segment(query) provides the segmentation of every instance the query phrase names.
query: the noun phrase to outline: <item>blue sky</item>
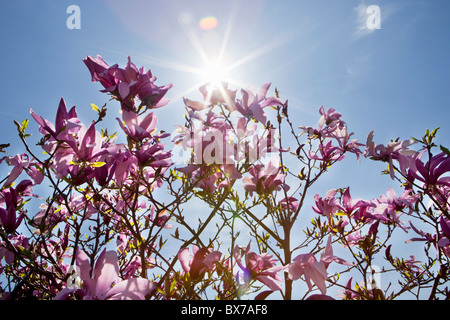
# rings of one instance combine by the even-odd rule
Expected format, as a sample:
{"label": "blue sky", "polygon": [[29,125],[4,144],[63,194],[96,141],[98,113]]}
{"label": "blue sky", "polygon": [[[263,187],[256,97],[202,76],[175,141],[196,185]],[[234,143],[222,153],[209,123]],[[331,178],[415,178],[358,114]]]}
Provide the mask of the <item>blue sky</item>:
{"label": "blue sky", "polygon": [[[222,52],[225,65],[234,67],[226,76],[246,86],[258,87],[267,82],[272,82],[271,94],[276,86],[284,99],[289,99],[290,111],[295,125],[317,125],[319,106],[336,108],[359,140],[365,142],[368,133],[375,129],[375,143],[386,143],[392,138],[421,137],[427,128],[441,127],[438,142],[450,148],[450,61],[449,20],[450,2],[443,0],[339,1],[327,0],[315,1],[283,0],[279,1],[247,0],[206,1],[106,0],[87,1],[22,0],[18,1],[3,1],[0,12],[0,57],[2,62],[0,143],[12,143],[8,151],[12,154],[23,152],[13,121],[29,118],[29,107],[53,122],[59,100],[63,96],[69,106],[75,105],[85,124],[96,117],[89,104],[103,105],[109,98],[100,93],[100,84],[90,82],[90,75],[81,60],[87,55],[102,55],[107,63],[125,65],[129,54],[135,64],[150,69],[158,78],[157,85],[173,83],[174,87],[167,95],[173,100],[168,106],[157,111],[160,122],[159,128],[170,132],[173,124],[182,124],[184,108],[181,97],[200,98],[195,86],[202,78],[190,71],[203,69],[202,54],[210,59]],[[351,159],[334,168],[321,182],[322,193],[331,188],[351,184],[354,197],[378,198],[392,184],[388,177],[378,175],[384,166],[363,161],[359,166]],[[368,30],[366,26],[367,14],[365,10],[369,5],[378,5],[381,11],[381,29]],[[70,15],[65,12],[69,5],[79,5],[81,12],[81,29],[69,30],[65,24]],[[216,28],[206,31],[199,28],[199,21],[206,16],[214,16],[218,23]],[[111,103],[109,107],[112,127],[116,127],[115,117],[118,106]],[[34,139],[38,139],[37,126],[30,124]]]}
{"label": "blue sky", "polygon": [[[375,143],[387,143],[391,137],[405,139],[422,136],[426,128],[441,127],[438,143],[449,146],[450,127],[448,120],[450,113],[450,44],[448,40],[450,25],[448,1],[293,1],[236,0],[226,1],[155,1],[131,0],[74,1],[5,1],[0,12],[0,28],[3,100],[0,108],[3,124],[0,129],[1,143],[12,142],[9,153],[23,152],[13,121],[29,118],[28,108],[53,121],[59,100],[63,96],[69,106],[75,105],[83,121],[87,123],[95,117],[89,104],[103,105],[109,98],[99,92],[100,84],[90,82],[90,75],[81,60],[87,55],[102,55],[108,63],[124,65],[129,54],[136,65],[150,69],[158,78],[157,84],[173,83],[174,87],[168,94],[173,102],[157,113],[160,119],[160,128],[170,132],[173,125],[182,123],[183,104],[181,99],[184,94],[193,99],[200,97],[195,87],[202,79],[190,71],[203,69],[203,55],[210,59],[222,52],[224,65],[233,67],[226,75],[244,86],[258,87],[267,82],[272,82],[271,93],[276,86],[281,92],[283,99],[289,99],[294,125],[316,125],[319,106],[337,108],[358,140],[365,141],[370,130],[375,130]],[[374,197],[384,192],[390,182],[377,174],[384,166],[371,163],[355,166],[353,160],[341,164],[323,182],[353,184],[361,189],[360,197]],[[366,25],[368,5],[376,5],[380,8],[381,29],[369,30]],[[70,4],[80,7],[81,29],[68,29],[66,23],[71,14],[65,12]],[[206,32],[199,27],[199,21],[206,16],[214,16],[218,23],[215,29]],[[111,126],[118,128],[115,121],[117,106],[109,104]],[[29,130],[37,130],[33,123]]]}

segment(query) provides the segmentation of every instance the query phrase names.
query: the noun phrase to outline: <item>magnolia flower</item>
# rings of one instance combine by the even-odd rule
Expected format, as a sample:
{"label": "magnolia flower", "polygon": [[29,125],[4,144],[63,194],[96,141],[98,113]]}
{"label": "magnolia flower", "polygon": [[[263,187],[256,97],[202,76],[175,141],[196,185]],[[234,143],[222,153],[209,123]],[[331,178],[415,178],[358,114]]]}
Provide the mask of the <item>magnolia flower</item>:
{"label": "magnolia flower", "polygon": [[409,150],[408,147],[415,143],[413,140],[396,141],[389,143],[385,146],[381,144],[376,146],[374,142],[373,143],[374,131],[372,131],[368,134],[366,145],[367,145],[366,152],[366,156],[369,156],[376,160],[384,161],[389,163],[389,170],[392,180],[394,177],[393,160],[398,160],[399,162],[401,172],[406,172],[406,170],[409,165],[409,158],[415,155],[415,151]]}
{"label": "magnolia flower", "polygon": [[[338,133],[340,139],[348,139],[351,134],[349,136],[346,132],[346,126],[344,121],[340,120],[341,114],[337,112],[332,108],[325,110],[323,106],[318,110],[321,116],[319,120],[317,128],[306,126],[300,126],[299,128],[310,137],[321,137],[325,138],[329,137],[333,137],[333,133],[337,130],[344,130]],[[354,141],[350,142],[353,143]]]}
{"label": "magnolia flower", "polygon": [[223,104],[227,109],[231,111],[235,110],[235,104],[236,90],[228,90],[228,83],[224,82],[223,83],[211,88],[208,84],[202,85],[199,90],[203,96],[204,102],[194,101],[184,98],[184,102],[187,107],[195,111],[199,111],[210,107],[219,104]]}
{"label": "magnolia flower", "polygon": [[83,61],[88,68],[91,74],[93,82],[100,82],[104,88],[101,92],[106,92],[111,94],[121,102],[121,106],[123,110],[131,111],[135,111],[135,97],[141,101],[141,106],[145,106],[148,108],[158,108],[165,105],[170,101],[163,97],[172,86],[171,84],[159,87],[154,84],[157,78],[153,76],[150,70],[145,72],[144,68],[138,69],[131,61],[130,57],[128,57],[128,62],[125,68],[120,68],[116,65],[110,66],[104,60],[99,54],[96,58],[88,56]]}
{"label": "magnolia flower", "polygon": [[103,250],[96,262],[93,270],[91,270],[90,261],[88,257],[84,251],[78,249],[76,253],[76,263],[79,272],[79,276],[83,282],[84,289],[70,288],[66,288],[60,291],[54,299],[61,300],[67,299],[70,294],[76,292],[86,300],[143,300],[147,294],[155,290],[154,284],[149,280],[141,278],[130,278],[123,281],[120,277],[118,258],[116,252]]}
{"label": "magnolia flower", "polygon": [[331,216],[331,214],[335,213],[339,210],[343,210],[344,208],[342,206],[335,197],[337,193],[337,189],[333,189],[331,190],[330,190],[326,193],[324,198],[323,198],[318,194],[317,193],[314,197],[316,205],[317,206],[312,208],[315,212],[321,215],[326,216],[329,220]]}
{"label": "magnolia flower", "polygon": [[166,229],[171,229],[174,227],[170,224],[166,224],[170,219],[170,215],[167,210],[164,209],[159,211],[159,212],[154,219],[154,216],[156,209],[153,205],[150,209],[150,214],[143,217],[147,220],[147,221],[159,227],[162,227]]}
{"label": "magnolia flower", "polygon": [[450,219],[447,219],[441,216],[440,221],[441,231],[440,241],[439,239],[438,245],[443,251],[446,256],[450,258]]}
{"label": "magnolia flower", "polygon": [[[281,290],[282,288],[280,282],[282,280],[278,273],[284,268],[281,266],[276,266],[276,260],[271,258],[274,256],[264,253],[260,255],[250,251],[250,241],[248,245],[245,249],[236,245],[233,251],[233,255],[238,265],[243,272],[244,281],[247,283],[252,280],[256,280],[261,282],[269,287],[273,291]],[[244,263],[241,259],[245,255]]]}
{"label": "magnolia flower", "polygon": [[402,195],[398,197],[393,189],[389,188],[385,195],[380,196],[379,198],[372,201],[375,206],[372,213],[367,213],[366,216],[371,218],[377,220],[384,222],[392,221],[405,230],[407,228],[403,226],[403,222],[399,220],[402,213],[398,213],[406,209],[412,210],[418,198],[419,197],[410,194],[412,190],[405,190]]}
{"label": "magnolia flower", "polygon": [[129,249],[129,235],[123,232],[118,235],[116,240],[117,248],[117,249],[119,253],[123,253],[126,252],[127,249]]}
{"label": "magnolia flower", "polygon": [[350,141],[350,137],[355,134],[353,133],[348,133],[347,128],[347,126],[343,125],[345,126],[337,126],[335,130],[333,130],[331,134],[330,132],[330,137],[336,139],[342,152],[347,152],[347,151],[355,154],[358,161],[359,163],[360,159],[360,155],[364,153],[358,148],[364,146],[364,144],[357,142],[357,139],[351,139]]}
{"label": "magnolia flower", "polygon": [[190,276],[194,281],[202,278],[206,272],[214,267],[215,262],[219,261],[222,253],[218,251],[214,251],[210,248],[200,248],[194,244],[192,247],[193,256],[189,254],[189,249],[185,248],[181,249],[178,254],[178,258],[185,273],[189,273]]}
{"label": "magnolia flower", "polygon": [[435,156],[433,156],[425,165],[420,158],[422,154],[418,155],[411,161],[411,165],[408,172],[408,180],[413,181],[416,179],[424,183],[425,186],[432,185],[444,185],[450,188],[450,177],[448,176],[443,177],[444,174],[450,172],[450,156],[445,153],[441,153]]}
{"label": "magnolia flower", "polygon": [[39,129],[40,133],[44,136],[48,134],[52,137],[49,141],[64,140],[68,138],[77,132],[78,132],[80,121],[77,115],[75,106],[68,111],[67,110],[66,104],[63,98],[61,98],[56,115],[55,124],[54,124],[38,115],[30,108],[30,113],[34,119],[39,125]]}
{"label": "magnolia flower", "polygon": [[284,270],[288,273],[288,277],[292,280],[297,280],[303,275],[310,291],[313,287],[313,283],[318,287],[322,294],[326,295],[326,289],[327,269],[328,265],[333,261],[347,266],[352,266],[352,264],[344,260],[333,255],[333,252],[331,242],[331,236],[327,239],[327,244],[319,262],[312,253],[301,254],[294,258],[292,262],[284,267]]}
{"label": "magnolia flower", "polygon": [[[21,249],[29,250],[30,246],[29,244],[29,240],[26,236],[22,235],[10,235],[9,234],[8,239],[15,251],[8,249],[7,250],[7,246],[6,242],[0,242],[0,261],[4,258],[5,258],[5,262],[10,265],[13,265],[16,256],[15,252]],[[1,271],[1,266],[0,269]]]}
{"label": "magnolia flower", "polygon": [[323,106],[318,110],[321,115],[318,126],[319,130],[321,130],[324,124],[329,127],[333,128],[334,127],[339,123],[343,124],[343,122],[339,119],[341,118],[341,114],[337,112],[334,108],[330,108],[326,111]]}
{"label": "magnolia flower", "polygon": [[14,188],[8,188],[0,191],[0,203],[6,203],[6,209],[0,206],[0,221],[6,233],[10,234],[14,232],[18,228],[22,221],[26,213],[22,212],[17,218],[16,212],[18,204],[18,199],[16,191]]}
{"label": "magnolia flower", "polygon": [[298,199],[297,199],[293,197],[286,197],[288,198],[284,198],[280,201],[280,205],[281,209],[285,210],[287,209],[292,212],[296,212],[298,210],[299,204]]}
{"label": "magnolia flower", "polygon": [[24,154],[19,155],[18,153],[16,156],[13,156],[5,157],[6,162],[9,166],[13,166],[15,168],[13,168],[3,186],[3,187],[7,187],[11,185],[18,177],[22,172],[24,168],[28,167],[30,162],[28,158],[28,155]]}
{"label": "magnolia flower", "polygon": [[150,138],[154,134],[156,130],[157,121],[157,117],[152,113],[147,114],[142,120],[136,113],[132,111],[122,110],[122,116],[123,122],[118,118],[116,118],[120,126],[127,136],[136,141],[141,141],[146,138]]}
{"label": "magnolia flower", "polygon": [[328,141],[328,143],[324,144],[321,143],[319,146],[320,156],[316,153],[310,150],[309,153],[309,159],[324,161],[322,162],[327,163],[331,161],[342,161],[345,157],[341,148],[332,145],[332,141]]}
{"label": "magnolia flower", "polygon": [[266,95],[271,84],[272,83],[265,83],[256,93],[250,88],[246,90],[242,89],[241,90],[242,99],[236,101],[235,108],[239,112],[244,116],[248,118],[252,118],[260,122],[265,125],[267,121],[267,118],[265,114],[263,109],[268,106],[284,106],[284,104],[279,98],[271,97],[266,99]]}
{"label": "magnolia flower", "polygon": [[283,173],[280,173],[282,169],[281,166],[277,165],[271,160],[267,165],[259,164],[253,165],[249,172],[251,176],[247,176],[243,178],[243,185],[244,189],[250,193],[251,196],[255,192],[260,195],[265,194],[269,194],[276,190],[279,191],[283,185],[286,189],[288,186],[284,186],[284,179],[285,177]]}

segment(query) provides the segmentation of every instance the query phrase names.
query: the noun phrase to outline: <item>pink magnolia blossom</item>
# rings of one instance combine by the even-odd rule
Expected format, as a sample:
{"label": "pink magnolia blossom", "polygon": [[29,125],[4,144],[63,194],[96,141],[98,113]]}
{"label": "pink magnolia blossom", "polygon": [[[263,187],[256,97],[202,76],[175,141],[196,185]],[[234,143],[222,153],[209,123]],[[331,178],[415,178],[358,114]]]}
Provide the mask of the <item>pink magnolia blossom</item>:
{"label": "pink magnolia blossom", "polygon": [[442,185],[450,187],[450,176],[442,176],[450,171],[450,156],[445,153],[441,153],[435,156],[433,156],[425,165],[421,159],[422,154],[420,154],[413,159],[410,166],[408,173],[408,177],[410,181],[414,181],[416,179],[423,182],[424,186],[435,185]]}
{"label": "pink magnolia blossom", "polygon": [[335,161],[342,161],[345,157],[341,148],[332,145],[332,141],[330,140],[325,144],[321,143],[319,146],[319,150],[320,154],[319,156],[317,153],[310,150],[309,153],[309,158],[314,160],[318,160],[322,161],[327,164],[330,162]]}
{"label": "pink magnolia blossom", "polygon": [[153,113],[148,113],[142,120],[139,115],[132,111],[122,110],[122,121],[118,118],[116,118],[120,126],[125,133],[133,140],[137,141],[141,141],[147,138],[149,138],[156,132],[157,118]]}
{"label": "pink magnolia blossom", "polygon": [[218,251],[214,251],[210,248],[200,248],[193,244],[192,249],[193,256],[189,254],[189,249],[185,248],[181,249],[178,254],[178,258],[185,273],[189,273],[190,277],[195,281],[201,279],[208,270],[212,270],[216,262],[220,260],[222,253]]}
{"label": "pink magnolia blossom", "polygon": [[319,130],[321,130],[322,129],[324,124],[328,127],[333,128],[337,126],[338,124],[342,124],[344,123],[340,120],[341,118],[341,114],[337,112],[334,108],[330,108],[327,110],[322,106],[319,110],[320,115],[321,115],[318,126]]}
{"label": "pink magnolia blossom", "polygon": [[[273,259],[273,256],[266,253],[259,255],[251,251],[250,250],[250,242],[246,248],[236,246],[233,251],[233,257],[235,258],[238,265],[243,272],[244,281],[247,283],[252,280],[256,280],[261,282],[267,286],[273,291],[282,290],[280,282],[282,280],[278,273],[284,268],[276,265],[277,260]],[[245,255],[244,261],[241,260]]]}
{"label": "pink magnolia blossom", "polygon": [[25,215],[24,211],[20,214],[18,218],[16,212],[18,204],[18,196],[16,192],[16,189],[12,188],[8,188],[4,189],[0,192],[0,204],[5,204],[6,208],[0,205],[0,222],[6,233],[10,234],[14,232],[20,225]]}
{"label": "pink magnolia blossom", "polygon": [[314,212],[327,217],[329,219],[330,219],[332,214],[336,213],[339,210],[343,210],[343,207],[335,197],[337,193],[337,189],[332,189],[327,192],[323,198],[318,194],[317,193],[314,197],[316,206],[314,207],[313,208]]}
{"label": "pink magnolia blossom", "polygon": [[415,227],[411,221],[409,221],[410,227],[416,234],[420,236],[421,237],[414,237],[404,242],[406,242],[407,243],[417,241],[424,241],[434,243],[436,240],[436,235],[433,235]]}
{"label": "pink magnolia blossom", "polygon": [[288,210],[292,212],[296,212],[298,210],[299,204],[298,199],[297,199],[294,197],[286,197],[288,198],[283,198],[280,202],[280,207],[284,210],[288,209]]}
{"label": "pink magnolia blossom", "polygon": [[357,230],[355,231],[350,233],[345,236],[346,240],[346,245],[343,245],[346,247],[347,245],[351,247],[357,245],[360,241],[365,239],[365,237],[362,233],[361,230]]}
{"label": "pink magnolia blossom", "polygon": [[72,150],[75,155],[74,159],[78,162],[92,162],[96,160],[102,154],[106,152],[106,150],[102,148],[103,140],[101,135],[95,128],[95,124],[96,123],[92,122],[87,129],[82,123],[76,136],[72,135],[69,139],[63,140],[70,146]]}
{"label": "pink magnolia blossom", "polygon": [[170,224],[167,224],[170,218],[170,215],[167,210],[160,210],[160,212],[156,215],[156,219],[154,216],[156,209],[153,205],[150,209],[150,214],[145,216],[144,218],[148,221],[152,223],[157,226],[162,227],[166,229],[171,229],[174,227]]}
{"label": "pink magnolia blossom", "polygon": [[358,162],[360,161],[360,155],[364,154],[359,148],[365,145],[358,142],[357,139],[351,139],[351,137],[355,133],[348,133],[347,126],[337,126],[335,130],[330,133],[330,137],[334,138],[339,144],[339,149],[345,152],[350,152],[356,155]]}
{"label": "pink magnolia blossom", "polygon": [[187,107],[193,110],[198,111],[211,107],[218,104],[223,104],[227,109],[231,111],[235,110],[235,106],[236,90],[232,90],[228,89],[228,83],[224,82],[216,86],[212,87],[211,90],[208,90],[210,86],[207,84],[200,86],[199,90],[203,96],[204,100],[203,102],[195,101],[189,100],[191,99],[184,98],[184,102]]}
{"label": "pink magnolia blossom", "polygon": [[[116,153],[121,146],[104,141],[101,134],[95,129],[95,122],[91,123],[88,128],[77,118],[75,106],[68,113],[64,100],[61,99],[55,123],[55,125],[30,110],[33,117],[39,124],[41,134],[49,138],[45,141],[44,150],[53,154],[52,168],[55,169],[57,179],[58,178],[69,176],[74,184],[78,185],[84,183],[87,179],[96,178],[99,183],[103,185],[113,177],[110,168],[115,157],[108,156],[112,153]],[[43,177],[36,172],[32,172],[31,175],[38,182],[42,181]],[[106,168],[102,165],[90,166],[94,163],[106,163]]]}
{"label": "pink magnolia blossom", "polygon": [[19,155],[19,154],[15,156],[5,157],[7,165],[15,167],[13,169],[10,173],[7,180],[5,182],[3,186],[6,187],[10,186],[19,176],[22,172],[24,168],[28,167],[28,166],[30,162],[28,158],[28,155],[24,154]]}
{"label": "pink magnolia blossom", "polygon": [[263,109],[268,106],[282,106],[285,104],[279,98],[271,97],[266,99],[267,92],[272,83],[265,83],[256,93],[250,88],[246,90],[241,89],[241,94],[242,98],[236,101],[235,107],[237,111],[247,118],[252,118],[256,120],[265,125],[267,121],[267,118]]}
{"label": "pink magnolia blossom", "polygon": [[351,196],[350,191],[350,187],[347,187],[342,196],[342,211],[348,215],[351,216],[357,209],[366,204],[367,203],[363,200],[359,199],[353,199]]}
{"label": "pink magnolia blossom", "polygon": [[[343,130],[345,127],[345,122],[341,120],[341,114],[337,112],[334,108],[329,108],[327,111],[323,106],[318,110],[321,116],[318,123],[318,127],[314,128],[309,126],[300,126],[299,128],[310,137],[314,137],[327,138],[332,137],[332,134],[335,130],[339,129]],[[344,135],[344,132],[339,133]]]}
{"label": "pink magnolia blossom", "polygon": [[8,165],[13,167],[13,168],[3,186],[4,188],[10,186],[21,174],[24,170],[33,180],[35,185],[41,184],[44,178],[43,173],[39,169],[41,168],[40,164],[36,163],[32,160],[29,160],[28,154],[22,153],[24,154],[18,154],[15,156],[10,156],[0,159],[0,163],[5,160]]}
{"label": "pink magnolia blossom", "polygon": [[66,104],[63,98],[61,98],[58,108],[56,118],[54,124],[38,115],[30,108],[30,113],[34,119],[39,125],[39,129],[40,133],[44,136],[48,134],[51,136],[50,142],[54,142],[58,140],[70,138],[71,135],[78,132],[80,121],[77,115],[75,106],[68,111],[67,110]]}
{"label": "pink magnolia blossom", "polygon": [[134,152],[135,156],[137,160],[137,163],[143,167],[163,168],[167,168],[172,165],[171,158],[171,151],[164,150],[165,147],[163,143],[158,142],[156,143],[152,143],[148,141],[140,146],[140,148]]}
{"label": "pink magnolia blossom", "polygon": [[402,214],[401,212],[404,210],[408,210],[408,212],[412,210],[418,198],[417,195],[410,195],[411,190],[405,190],[399,198],[393,189],[389,188],[385,195],[380,196],[379,198],[372,201],[375,206],[372,213],[367,213],[366,216],[384,222],[393,222],[405,230],[407,229],[403,225],[404,223],[399,219]]}
{"label": "pink magnolia blossom", "polygon": [[250,193],[251,196],[255,192],[260,195],[265,194],[269,194],[276,190],[279,191],[283,187],[287,189],[289,188],[284,183],[285,175],[279,172],[283,169],[272,160],[266,165],[258,164],[253,165],[249,172],[251,176],[245,176],[243,179],[243,188]]}
{"label": "pink magnolia blossom", "polygon": [[60,291],[55,298],[55,300],[64,300],[72,293],[76,292],[86,300],[143,300],[147,294],[155,290],[154,284],[149,280],[141,278],[130,278],[123,281],[120,277],[118,258],[116,252],[103,250],[96,262],[93,270],[91,270],[90,261],[88,257],[84,251],[78,249],[76,253],[76,264],[79,270],[79,275],[84,284],[84,289],[66,288]]}
{"label": "pink magnolia blossom", "polygon": [[[30,247],[29,240],[26,236],[22,235],[9,235],[8,240],[11,244],[14,249],[14,250],[10,250],[7,245],[5,241],[4,242],[0,242],[0,261],[4,258],[5,258],[5,262],[11,266],[14,262],[16,255],[14,251],[15,250],[18,251],[20,247],[28,251]],[[0,269],[1,271],[1,266]]]}
{"label": "pink magnolia blossom", "polygon": [[331,243],[331,236],[327,239],[327,244],[319,262],[312,253],[301,254],[294,258],[292,262],[284,267],[284,269],[288,274],[289,278],[294,281],[303,276],[308,286],[309,290],[313,289],[313,283],[318,287],[322,294],[326,294],[327,289],[325,283],[328,276],[327,271],[328,266],[332,261],[348,266],[352,266],[351,263],[344,260],[333,255],[333,251]]}
{"label": "pink magnolia blossom", "polygon": [[118,235],[116,240],[117,248],[117,249],[119,253],[123,253],[127,251],[129,248],[129,237],[127,233],[123,232]]}
{"label": "pink magnolia blossom", "polygon": [[[129,260],[129,262],[124,269],[123,274],[123,276],[125,280],[130,279],[132,279],[135,275],[140,273],[142,269],[142,261],[140,256],[135,256],[135,257]],[[146,259],[146,263],[147,268],[150,268],[154,266],[156,261],[154,258],[150,257]]]}
{"label": "pink magnolia blossom", "polygon": [[448,257],[450,257],[450,219],[445,218],[441,216],[440,221],[441,230],[441,234],[440,238],[438,242],[438,246],[443,250],[444,254]]}
{"label": "pink magnolia blossom", "polygon": [[373,142],[374,132],[375,131],[371,131],[368,135],[366,145],[367,145],[366,152],[366,156],[371,157],[375,160],[384,161],[389,163],[389,170],[392,180],[394,177],[393,160],[398,160],[401,172],[405,173],[410,163],[410,158],[415,155],[415,151],[409,150],[408,147],[415,143],[413,140],[395,141],[389,143],[385,146],[381,144],[377,145]]}
{"label": "pink magnolia blossom", "polygon": [[100,55],[95,58],[89,56],[83,60],[91,74],[93,82],[100,82],[104,88],[103,92],[109,93],[119,100],[123,110],[132,111],[136,111],[135,98],[138,98],[141,102],[140,106],[144,106],[148,108],[159,108],[167,104],[170,101],[164,97],[172,85],[167,85],[159,87],[155,85],[156,77],[153,76],[150,70],[146,72],[143,67],[139,69],[131,62],[131,58],[128,56],[128,62],[125,68],[119,68],[117,65],[109,66]]}

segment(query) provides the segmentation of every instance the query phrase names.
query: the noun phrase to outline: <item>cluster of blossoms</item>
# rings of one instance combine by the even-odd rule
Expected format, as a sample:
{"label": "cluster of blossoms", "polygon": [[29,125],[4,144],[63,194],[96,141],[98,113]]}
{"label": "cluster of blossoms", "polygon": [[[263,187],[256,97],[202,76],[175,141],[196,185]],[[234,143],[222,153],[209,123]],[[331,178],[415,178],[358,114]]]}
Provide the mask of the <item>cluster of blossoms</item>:
{"label": "cluster of blossoms", "polygon": [[[392,188],[388,188],[386,194],[371,200],[357,199],[351,198],[349,186],[343,190],[333,189],[327,192],[323,197],[317,194],[315,200],[314,212],[327,218],[329,231],[339,236],[343,246],[357,247],[369,256],[385,248],[385,259],[400,273],[407,279],[407,285],[420,286],[420,281],[434,281],[436,289],[440,279],[436,279],[434,275],[447,271],[450,254],[449,228],[450,216],[449,210],[450,192],[449,184],[450,162],[450,154],[447,149],[441,146],[441,151],[436,156],[431,151],[435,146],[433,142],[437,129],[432,133],[427,132],[422,140],[416,139],[402,141],[396,140],[385,145],[381,144],[377,145],[373,142],[374,132],[370,132],[368,136],[364,156],[373,160],[385,162],[389,165],[385,173],[393,179],[402,181],[403,192],[399,197]],[[408,234],[412,232],[418,235],[406,240],[406,244],[417,241],[424,242],[428,259],[433,262],[427,264],[417,260],[415,255],[410,255],[410,259],[394,258],[391,253],[392,244],[387,244],[390,237],[396,227]],[[351,288],[351,278],[343,297],[353,299],[361,297],[360,293]],[[425,222],[432,227],[433,232],[425,232],[414,225]],[[417,144],[422,144],[423,150],[414,150],[410,147]],[[383,234],[379,230],[380,225],[385,225],[389,230]],[[433,271],[434,261],[439,261],[440,269]],[[367,293],[369,297],[376,298],[376,294],[372,291]],[[435,248],[434,254],[430,252],[430,248]],[[428,162],[422,159],[428,155]],[[426,206],[423,201],[429,201]],[[436,293],[435,288],[431,295]]]}
{"label": "cluster of blossoms", "polygon": [[[160,87],[155,85],[156,77],[153,76],[150,70],[146,72],[144,68],[138,69],[131,61],[129,56],[128,62],[125,68],[121,68],[117,65],[110,66],[105,62],[101,56],[93,57],[88,56],[84,61],[86,65],[91,73],[93,82],[100,82],[104,88],[103,92],[110,94],[121,103],[122,110],[140,112],[143,108],[148,109],[153,109],[165,106],[169,101],[165,96],[168,91],[172,86],[171,84]],[[137,106],[136,102],[137,100],[141,101]]]}
{"label": "cluster of blossoms", "polygon": [[[270,82],[257,89],[231,90],[228,84],[204,85],[199,88],[203,101],[184,99],[186,124],[177,126],[170,142],[162,142],[171,135],[158,129],[157,110],[170,102],[165,97],[172,85],[158,86],[151,72],[135,66],[129,57],[125,67],[109,66],[100,56],[83,59],[93,81],[101,84],[104,92],[120,103],[119,132],[112,135],[98,127],[106,115],[106,108],[91,107],[98,112],[98,120],[84,125],[74,107],[68,109],[65,100],[61,98],[54,123],[29,110],[43,138],[36,144],[44,151],[44,158],[36,156],[27,141],[27,120],[16,126],[28,153],[0,158],[0,162],[9,166],[12,170],[0,183],[0,296],[4,299],[205,299],[213,293],[216,299],[238,299],[253,292],[256,299],[264,299],[275,292],[284,299],[298,298],[293,291],[296,284],[305,283],[304,299],[333,299],[328,289],[336,285],[344,289],[344,299],[371,299],[394,298],[405,292],[428,285],[431,297],[450,297],[446,284],[450,255],[450,152],[442,146],[438,155],[433,154],[435,131],[420,140],[393,141],[387,145],[375,145],[372,131],[364,144],[357,141],[336,109],[320,107],[318,127],[294,127],[288,115],[288,101],[281,100],[277,89],[274,96],[269,96]],[[348,153],[355,155],[358,162],[363,158],[387,163],[389,177],[402,182],[403,192],[398,196],[392,187],[381,197],[370,200],[352,198],[349,187],[329,190],[324,196],[317,194],[314,198],[312,228],[304,229],[305,239],[299,240],[298,220],[310,187],[332,166],[343,160]],[[384,252],[384,259],[404,281],[398,293],[383,291],[370,282],[373,261],[379,252]],[[417,234],[406,242],[424,242],[428,263],[421,264],[413,254],[407,259],[394,257],[392,253],[392,236],[396,229]],[[295,144],[285,147],[280,133],[287,127]],[[193,197],[208,205],[203,212],[189,203]],[[38,195],[40,185],[49,185],[51,192],[46,196]],[[347,255],[333,254],[337,245],[348,250]],[[286,159],[289,155],[299,162],[289,169]],[[359,272],[363,280],[353,287],[352,282]],[[431,231],[421,229],[420,222],[432,227]],[[423,149],[417,151],[409,148],[422,143]],[[346,283],[339,283],[346,273],[350,273]],[[276,112],[276,121],[272,122],[269,112]],[[256,240],[253,249],[247,235]],[[237,245],[241,240],[249,244],[244,247]]]}
{"label": "cluster of blossoms", "polygon": [[[43,118],[30,108],[30,114],[39,126],[39,131],[43,137],[38,144],[49,158],[41,161],[35,156],[31,161],[27,154],[1,158],[13,169],[4,183],[0,205],[0,219],[3,230],[2,236],[1,257],[5,257],[7,269],[15,267],[23,253],[31,257],[33,252],[40,252],[41,265],[34,266],[42,273],[40,281],[47,291],[34,290],[32,295],[53,294],[59,291],[55,298],[64,298],[75,295],[80,298],[106,299],[113,298],[143,298],[150,292],[153,285],[150,280],[134,278],[143,268],[144,260],[147,268],[151,267],[151,259],[143,255],[135,255],[124,272],[126,281],[120,281],[118,255],[112,251],[105,251],[98,256],[95,271],[91,272],[89,267],[95,256],[95,251],[87,258],[81,247],[77,247],[78,239],[69,240],[71,236],[79,237],[81,226],[97,221],[97,226],[89,225],[99,246],[101,236],[105,245],[117,234],[118,238],[127,232],[134,242],[139,237],[138,229],[130,230],[130,212],[138,214],[141,210],[148,225],[166,228],[170,226],[162,211],[154,218],[154,206],[147,207],[147,202],[136,203],[139,195],[150,194],[162,185],[165,172],[172,164],[170,150],[166,150],[162,140],[170,135],[157,132],[157,116],[147,110],[161,107],[168,103],[168,99],[162,98],[171,86],[158,87],[154,83],[156,78],[142,68],[138,70],[130,60],[124,69],[115,66],[109,67],[100,56],[96,58],[88,57],[83,61],[91,72],[92,80],[100,82],[108,93],[121,102],[121,119],[117,118],[120,127],[125,135],[127,143],[117,143],[117,134],[109,136],[106,131],[99,132],[96,128],[97,123],[105,116],[106,108],[100,110],[94,105],[99,114],[99,120],[86,125],[80,120],[74,106],[69,111],[63,98],[60,102],[54,123]],[[85,289],[65,288],[65,282],[70,275],[66,273],[75,260]],[[54,189],[54,195],[46,200],[33,193],[33,188],[43,182],[46,177]],[[32,217],[23,206],[32,198],[45,201],[39,206],[40,210]],[[35,227],[34,236],[28,237],[17,232],[25,217],[30,227]],[[12,187],[11,187],[24,171],[31,179],[24,180]],[[44,277],[50,278],[51,271],[55,273],[49,284],[44,284]],[[22,124],[19,131],[24,140],[26,125]],[[61,234],[55,239],[51,238],[55,229]],[[16,292],[5,293],[4,297],[14,297]],[[44,243],[37,236],[50,239]],[[152,249],[148,247],[146,254],[150,256]],[[130,254],[130,248],[122,251]],[[22,266],[23,272],[30,272]]]}
{"label": "cluster of blossoms", "polygon": [[[204,98],[203,102],[193,101],[185,98],[184,102],[188,110],[189,127],[178,126],[178,132],[172,140],[192,157],[187,158],[188,165],[177,169],[182,173],[191,175],[194,183],[208,193],[214,193],[218,188],[229,187],[233,182],[243,177],[242,172],[247,170],[252,177],[244,177],[244,188],[250,192],[255,191],[258,184],[267,179],[265,184],[269,193],[280,185],[278,181],[281,177],[271,178],[281,168],[277,163],[275,168],[267,169],[274,171],[269,173],[263,165],[257,163],[271,153],[279,151],[275,141],[276,131],[273,127],[267,125],[267,117],[264,109],[270,106],[283,106],[284,102],[278,98],[266,96],[271,83],[264,84],[256,93],[250,88],[246,90],[241,89],[241,99],[237,98],[237,92],[229,89],[227,83],[222,83],[219,87],[201,86],[200,91]],[[278,180],[272,182],[268,180]],[[258,186],[259,191],[262,186]]]}

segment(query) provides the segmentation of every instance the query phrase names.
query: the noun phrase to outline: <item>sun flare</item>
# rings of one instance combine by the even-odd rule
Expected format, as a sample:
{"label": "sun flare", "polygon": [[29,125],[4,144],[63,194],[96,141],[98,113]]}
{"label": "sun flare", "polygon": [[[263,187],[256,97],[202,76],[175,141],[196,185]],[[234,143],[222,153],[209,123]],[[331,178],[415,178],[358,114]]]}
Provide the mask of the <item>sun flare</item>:
{"label": "sun flare", "polygon": [[226,72],[227,71],[225,67],[218,61],[213,61],[207,63],[202,70],[201,74],[204,81],[205,82],[215,86],[226,80],[227,75]]}

